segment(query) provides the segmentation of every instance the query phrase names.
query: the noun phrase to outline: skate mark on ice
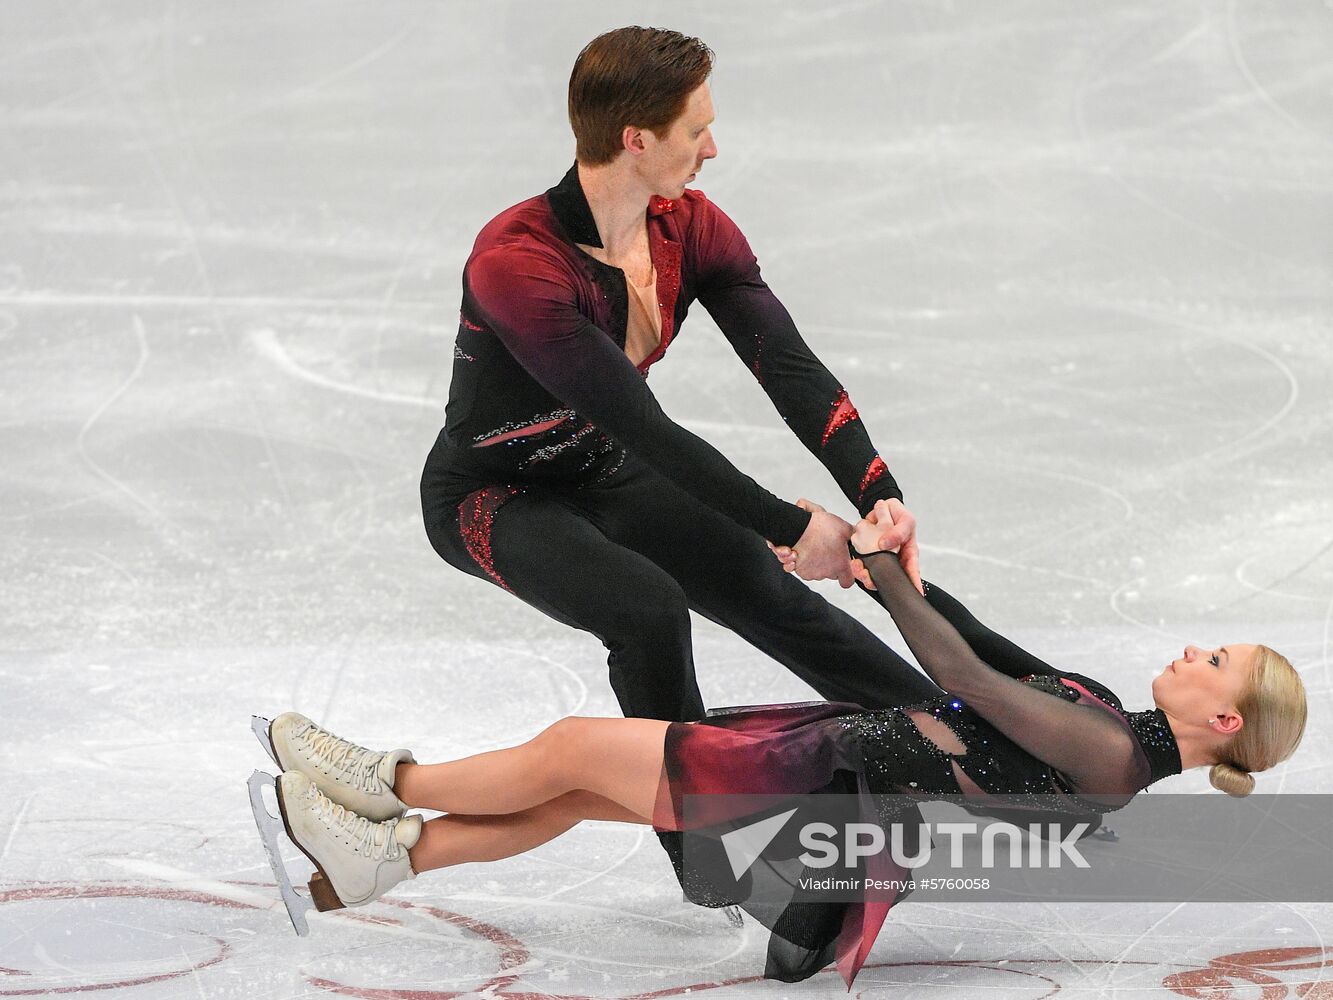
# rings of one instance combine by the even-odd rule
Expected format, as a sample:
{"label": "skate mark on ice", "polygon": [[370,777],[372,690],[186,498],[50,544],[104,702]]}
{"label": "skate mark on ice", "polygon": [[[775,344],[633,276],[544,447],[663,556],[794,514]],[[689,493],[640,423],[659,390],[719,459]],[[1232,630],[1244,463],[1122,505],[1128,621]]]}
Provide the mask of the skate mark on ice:
{"label": "skate mark on ice", "polygon": [[8,856],[15,836],[22,825],[24,817],[32,801],[36,796],[37,792],[30,792],[22,801],[12,822],[3,847],[0,851],[0,862],[4,861]]}
{"label": "skate mark on ice", "polygon": [[1274,114],[1299,131],[1324,143],[1330,142],[1328,134],[1312,128],[1307,124],[1294,116],[1275,100],[1269,90],[1264,87],[1254,75],[1244,54],[1236,24],[1237,0],[1229,0],[1226,12],[1226,33],[1229,52],[1233,63],[1244,79],[1258,97]]}
{"label": "skate mark on ice", "polygon": [[366,388],[332,379],[309,370],[296,362],[281,344],[274,330],[269,327],[252,330],[246,337],[257,354],[290,376],[333,391],[381,402],[419,407],[443,414],[445,409],[437,400]]}
{"label": "skate mark on ice", "polygon": [[[1234,571],[1235,578],[1243,586],[1258,593],[1276,596],[1286,599],[1318,603],[1323,604],[1323,598],[1281,591],[1276,587],[1294,578],[1307,569],[1333,548],[1332,538],[1295,567],[1285,572],[1270,584],[1260,585],[1252,582],[1246,578],[1245,571],[1254,563],[1265,556],[1266,552],[1257,553],[1240,563]],[[1241,598],[1221,607],[1228,607],[1246,598]]]}
{"label": "skate mark on ice", "polygon": [[169,518],[127,484],[113,476],[95,460],[89,452],[87,442],[88,434],[106,412],[115,404],[142,375],[150,354],[143,322],[137,314],[131,318],[138,350],[136,362],[131,372],[120,384],[94,411],[87,419],[76,436],[76,448],[81,458],[93,473],[116,491],[126,496],[135,504],[151,516],[154,522],[171,523]]}

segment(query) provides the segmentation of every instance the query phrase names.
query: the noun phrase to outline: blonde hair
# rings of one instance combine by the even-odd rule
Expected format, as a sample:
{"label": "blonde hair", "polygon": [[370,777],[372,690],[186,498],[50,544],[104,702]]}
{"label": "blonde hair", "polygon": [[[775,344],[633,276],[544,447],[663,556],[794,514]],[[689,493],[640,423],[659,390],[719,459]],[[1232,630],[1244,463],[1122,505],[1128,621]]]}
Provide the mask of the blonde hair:
{"label": "blonde hair", "polygon": [[1300,677],[1287,659],[1267,646],[1258,645],[1253,656],[1249,679],[1235,707],[1244,721],[1240,731],[1223,750],[1223,759],[1209,769],[1209,779],[1212,786],[1232,796],[1242,797],[1251,793],[1256,785],[1252,773],[1269,769],[1292,755],[1302,739],[1307,717],[1306,693]]}

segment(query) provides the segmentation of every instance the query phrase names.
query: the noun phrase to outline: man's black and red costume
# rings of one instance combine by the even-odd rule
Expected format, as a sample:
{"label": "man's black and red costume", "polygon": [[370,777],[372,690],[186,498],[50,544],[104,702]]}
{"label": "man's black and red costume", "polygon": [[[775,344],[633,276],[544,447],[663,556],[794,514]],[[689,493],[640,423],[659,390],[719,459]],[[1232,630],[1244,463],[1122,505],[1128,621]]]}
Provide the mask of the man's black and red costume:
{"label": "man's black and red costume", "polygon": [[807,526],[809,513],[773,495],[661,410],[646,382],[648,369],[672,347],[692,303],[705,307],[797,437],[825,465],[846,496],[863,515],[880,499],[902,497],[846,393],[804,342],[788,313],[762,279],[755,256],[737,226],[700,192],[689,190],[676,202],[654,197],[645,218],[661,316],[661,344],[637,367],[625,353],[628,293],[624,273],[579,248],[603,246],[575,167],[554,187],[503,212],[482,229],[463,272],[463,298],[446,422],[426,462],[421,488],[426,529],[434,548],[449,564],[504,588],[555,619],[598,636],[608,650],[611,683],[625,715],[684,722],[704,715],[691,655],[689,609],[727,627],[799,675],[826,698],[875,707],[920,700],[937,689],[861,625],[784,571],[763,541],[793,545]]}

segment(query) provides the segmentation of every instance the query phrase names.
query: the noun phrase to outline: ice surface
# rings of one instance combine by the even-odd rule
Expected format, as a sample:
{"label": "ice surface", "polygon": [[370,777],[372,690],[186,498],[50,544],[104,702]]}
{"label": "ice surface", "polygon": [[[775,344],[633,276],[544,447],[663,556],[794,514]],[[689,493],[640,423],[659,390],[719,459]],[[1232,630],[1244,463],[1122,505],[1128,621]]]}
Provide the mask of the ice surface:
{"label": "ice surface", "polygon": [[[425,875],[366,912],[316,919],[309,940],[292,936],[246,808],[244,779],[264,758],[248,731],[249,715],[299,708],[358,741],[442,758],[516,743],[565,713],[616,715],[600,645],[439,562],[420,527],[416,482],[446,399],[462,262],[481,223],[558,181],[572,159],[563,88],[581,44],[618,23],[662,24],[702,36],[716,51],[717,157],[697,183],[746,229],[769,279],[822,359],[842,379],[920,519],[926,572],[1050,660],[1101,678],[1146,708],[1147,680],[1187,642],[1267,641],[1298,663],[1313,701],[1299,756],[1259,781],[1260,791],[1333,792],[1333,472],[1332,33],[1328,3],[851,2],[838,4],[463,3],[63,3],[5,4],[0,43],[0,582],[0,761],[0,996],[93,990],[117,997],[660,995],[841,995],[835,972],[790,988],[759,981],[765,932],[684,903],[653,836],[642,828],[590,823],[521,859]],[[915,997],[1202,996],[1231,976],[1238,996],[1296,996],[1301,983],[1332,981],[1333,905],[911,905],[891,915],[857,991]],[[847,508],[698,308],[650,381],[666,409],[778,494]],[[715,705],[808,698],[810,690],[734,636],[696,619],[696,659],[706,700]],[[889,636],[890,622],[860,593],[818,589]],[[1205,792],[1202,772],[1158,787]]]}

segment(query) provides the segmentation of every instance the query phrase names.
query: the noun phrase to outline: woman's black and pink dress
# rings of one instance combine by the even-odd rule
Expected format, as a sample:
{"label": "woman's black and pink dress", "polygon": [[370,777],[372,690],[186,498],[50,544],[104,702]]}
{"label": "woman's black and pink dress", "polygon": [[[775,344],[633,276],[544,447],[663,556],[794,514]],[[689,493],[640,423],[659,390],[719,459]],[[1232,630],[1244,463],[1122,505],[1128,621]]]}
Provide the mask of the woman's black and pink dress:
{"label": "woman's black and pink dress", "polygon": [[[1011,809],[1023,801],[1041,802],[1040,811],[1085,819],[1122,806],[1150,783],[1181,770],[1180,756],[1165,716],[1159,709],[1127,713],[1114,693],[1090,678],[1056,670],[979,623],[963,606],[940,588],[929,585],[923,600],[890,555],[870,559],[881,602],[889,609],[919,662],[947,694],[916,704],[870,711],[849,703],[813,702],[720,710],[698,723],[672,723],[666,733],[663,774],[653,823],[658,830],[688,829],[712,841],[755,817],[727,815],[725,799],[712,809],[707,799],[695,799],[686,811],[687,795],[801,795],[813,792],[857,793],[862,822],[884,822],[874,795],[890,794],[929,798],[962,795],[980,805]],[[717,887],[714,904],[736,902],[771,929],[765,977],[791,981],[807,978],[834,962],[850,987],[894,901],[792,903],[780,908],[758,899],[737,898],[736,886]],[[791,882],[793,859],[762,857],[751,871]],[[870,860],[876,877],[903,878],[908,874],[884,854]],[[691,898],[709,899],[708,885],[691,885]],[[686,878],[703,879],[702,873],[687,866]],[[949,753],[925,733],[957,751]]]}

